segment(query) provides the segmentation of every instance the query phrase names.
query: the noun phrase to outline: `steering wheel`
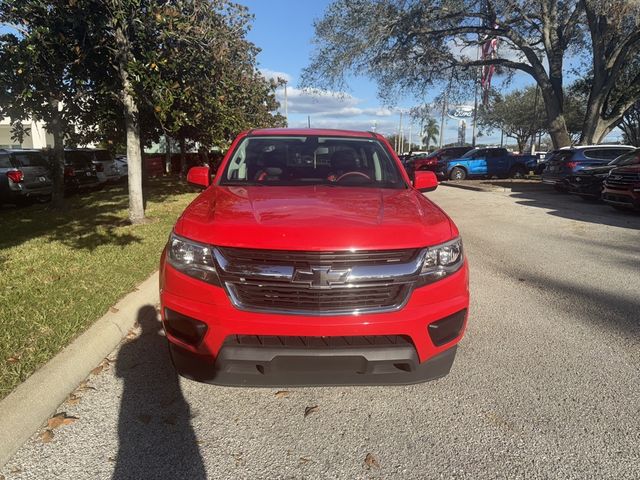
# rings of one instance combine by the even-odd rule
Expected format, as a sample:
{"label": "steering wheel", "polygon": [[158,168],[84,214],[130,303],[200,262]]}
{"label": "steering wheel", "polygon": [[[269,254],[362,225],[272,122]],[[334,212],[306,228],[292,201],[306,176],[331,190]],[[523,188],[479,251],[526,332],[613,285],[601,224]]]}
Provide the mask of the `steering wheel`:
{"label": "steering wheel", "polygon": [[342,174],[334,181],[339,182],[346,178],[350,176],[358,177],[362,179],[364,179],[368,181],[372,181],[371,177],[368,175],[362,172],[358,171],[351,171]]}

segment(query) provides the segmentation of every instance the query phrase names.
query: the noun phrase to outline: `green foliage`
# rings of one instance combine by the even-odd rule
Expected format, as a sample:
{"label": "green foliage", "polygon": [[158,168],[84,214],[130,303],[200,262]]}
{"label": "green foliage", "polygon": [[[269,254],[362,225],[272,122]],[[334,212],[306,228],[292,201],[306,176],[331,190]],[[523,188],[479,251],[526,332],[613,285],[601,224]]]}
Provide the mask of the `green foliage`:
{"label": "green foliage", "polygon": [[437,142],[440,132],[440,130],[437,122],[434,118],[430,117],[426,119],[424,125],[422,142],[425,144],[427,151],[431,144]]}
{"label": "green foliage", "polygon": [[68,199],[69,209],[51,213],[44,204],[3,212],[0,264],[2,269],[0,277],[0,316],[3,320],[0,335],[0,399],[56,354],[108,310],[117,301],[159,267],[156,253],[161,251],[178,216],[196,195],[188,186],[165,180],[150,179],[147,186],[148,212],[153,222],[134,227],[127,223],[128,194],[125,186],[119,185],[82,197],[76,196]]}
{"label": "green foliage", "polygon": [[125,69],[131,80],[131,88],[138,105],[142,138],[147,144],[166,134],[199,142],[206,146],[225,145],[240,131],[248,128],[284,125],[284,117],[273,113],[279,107],[275,97],[276,83],[261,76],[256,67],[257,48],[246,39],[252,18],[245,7],[223,0],[173,0],[161,3],[147,0],[82,0],[51,2],[40,0],[0,0],[0,22],[15,26],[0,37],[0,112],[15,119],[31,117],[49,122],[55,112],[51,102],[63,103],[64,107],[61,112],[64,133],[72,144],[92,142],[119,145],[124,144],[125,126],[122,103],[122,74],[119,61],[125,58]]}
{"label": "green foliage", "polygon": [[[119,62],[123,54],[127,56],[126,69],[131,81],[141,118],[142,136],[145,141],[157,141],[162,133],[179,139],[195,141],[207,147],[226,145],[241,130],[254,127],[282,125],[282,117],[272,114],[278,107],[275,97],[276,85],[261,76],[256,69],[257,48],[246,39],[251,20],[246,8],[224,0],[175,0],[160,4],[146,0],[111,0],[106,2],[95,1],[91,14],[97,24],[101,18],[111,18],[102,27],[105,33],[97,50],[95,69],[99,69],[107,63],[116,74],[115,86],[110,77],[99,78],[100,91],[112,96],[118,92]],[[100,130],[104,132],[124,132],[121,122],[107,111],[102,115],[103,125]],[[126,48],[114,48],[111,39],[117,39],[120,31],[126,33],[128,44]],[[102,96],[101,105],[109,105],[107,99]]]}
{"label": "green foliage", "polygon": [[537,87],[530,87],[520,90],[516,90],[504,96],[495,93],[488,107],[481,107],[478,112],[478,122],[481,127],[492,130],[502,130],[505,136],[516,139],[520,152],[524,152],[531,137],[541,131],[546,131],[546,119],[539,90]]}
{"label": "green foliage", "polygon": [[[582,60],[582,71],[592,71],[595,80],[587,97],[582,140],[597,140],[619,121],[622,115],[640,96],[640,57],[640,3],[635,0],[615,0],[611,2],[596,0],[544,0],[533,2],[509,0],[334,0],[315,25],[316,49],[301,82],[305,87],[344,88],[350,74],[364,75],[376,81],[382,98],[390,102],[409,92],[421,97],[436,85],[443,86],[450,98],[458,98],[466,89],[468,96],[477,82],[478,67],[492,64],[498,73],[510,75],[517,71],[527,73],[540,87],[540,95],[547,118],[547,129],[557,147],[569,144],[571,140],[564,115],[565,61],[569,55]],[[500,40],[497,55],[478,59],[478,49],[489,37]]]}

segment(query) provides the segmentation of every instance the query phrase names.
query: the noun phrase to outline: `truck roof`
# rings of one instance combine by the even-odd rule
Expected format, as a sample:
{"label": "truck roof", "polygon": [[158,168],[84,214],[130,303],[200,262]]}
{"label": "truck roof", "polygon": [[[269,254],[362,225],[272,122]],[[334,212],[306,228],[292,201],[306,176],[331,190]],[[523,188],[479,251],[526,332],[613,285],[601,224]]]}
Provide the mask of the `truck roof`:
{"label": "truck roof", "polygon": [[300,128],[267,128],[263,129],[256,129],[249,132],[247,136],[330,136],[353,137],[359,138],[366,137],[375,137],[375,134],[371,132],[348,130],[332,129]]}

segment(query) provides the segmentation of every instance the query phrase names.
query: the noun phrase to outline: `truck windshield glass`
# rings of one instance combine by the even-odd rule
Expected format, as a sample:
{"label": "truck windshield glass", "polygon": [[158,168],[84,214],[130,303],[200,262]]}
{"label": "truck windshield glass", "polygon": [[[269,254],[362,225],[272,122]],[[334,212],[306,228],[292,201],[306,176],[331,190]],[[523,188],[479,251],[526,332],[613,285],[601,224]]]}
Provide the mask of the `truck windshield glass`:
{"label": "truck windshield glass", "polygon": [[613,165],[622,166],[640,164],[640,148],[639,150],[622,155],[616,158],[616,159],[609,163],[609,165]]}
{"label": "truck windshield glass", "polygon": [[406,184],[395,163],[380,142],[373,138],[320,137],[316,136],[297,137],[246,137],[237,147],[222,176],[221,185],[268,185],[291,186],[315,185],[350,186],[384,188],[406,188]]}

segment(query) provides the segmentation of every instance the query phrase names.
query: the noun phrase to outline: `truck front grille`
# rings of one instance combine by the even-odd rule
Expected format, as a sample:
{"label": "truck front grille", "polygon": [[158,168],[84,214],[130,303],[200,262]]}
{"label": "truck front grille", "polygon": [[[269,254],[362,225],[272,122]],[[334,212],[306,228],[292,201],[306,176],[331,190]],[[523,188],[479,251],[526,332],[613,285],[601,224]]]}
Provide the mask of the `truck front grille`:
{"label": "truck front grille", "polygon": [[348,251],[300,251],[278,250],[264,250],[222,247],[217,248],[231,264],[252,264],[289,265],[295,267],[302,267],[312,265],[328,265],[334,267],[351,267],[357,265],[381,265],[393,263],[406,263],[417,256],[419,249],[386,250]]}
{"label": "truck front grille", "polygon": [[238,304],[251,309],[277,311],[293,311],[319,313],[338,313],[362,311],[392,309],[403,304],[407,296],[409,286],[405,284],[397,284],[377,286],[347,287],[332,287],[328,289],[312,289],[304,286],[280,285],[268,285],[233,283],[227,285]]}
{"label": "truck front grille", "polygon": [[606,178],[605,183],[608,186],[619,187],[625,187],[634,183],[640,183],[640,174],[632,173],[612,173]]}
{"label": "truck front grille", "polygon": [[252,311],[330,315],[390,311],[401,308],[406,302],[419,275],[424,256],[423,249],[351,251],[294,251],[262,250],[222,247],[216,247],[214,252],[217,264],[217,271],[233,304],[240,309]]}

